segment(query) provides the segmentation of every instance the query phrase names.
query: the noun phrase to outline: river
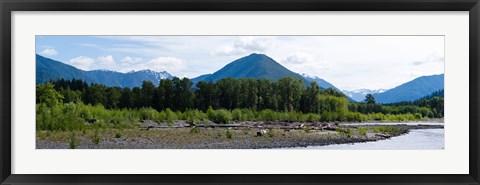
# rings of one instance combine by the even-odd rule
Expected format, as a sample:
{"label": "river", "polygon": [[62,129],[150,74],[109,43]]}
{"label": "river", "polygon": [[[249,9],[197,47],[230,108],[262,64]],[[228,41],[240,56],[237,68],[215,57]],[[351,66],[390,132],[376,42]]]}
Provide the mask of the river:
{"label": "river", "polygon": [[[349,149],[356,150],[440,150],[444,149],[444,129],[415,129],[406,134],[384,140],[370,142],[347,144],[340,144],[321,146],[310,146],[302,149],[316,149],[351,150]],[[409,123],[409,125],[420,124],[443,125],[443,123]],[[378,124],[386,124],[384,123],[367,123],[367,125]],[[406,124],[404,123],[396,123],[399,124]],[[395,125],[393,123],[389,125]]]}

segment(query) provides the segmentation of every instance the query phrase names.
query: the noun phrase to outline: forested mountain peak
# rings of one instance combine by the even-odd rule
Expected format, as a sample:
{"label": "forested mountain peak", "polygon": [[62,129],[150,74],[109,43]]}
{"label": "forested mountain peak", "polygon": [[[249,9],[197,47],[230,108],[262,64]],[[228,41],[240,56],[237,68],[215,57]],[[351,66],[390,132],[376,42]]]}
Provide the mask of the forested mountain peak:
{"label": "forested mountain peak", "polygon": [[301,79],[302,81],[306,81],[302,76],[289,70],[268,56],[264,54],[253,53],[249,55],[236,60],[228,64],[203,80],[208,81],[217,81],[224,78],[263,78],[273,80],[277,80],[283,77],[287,77],[288,76]]}

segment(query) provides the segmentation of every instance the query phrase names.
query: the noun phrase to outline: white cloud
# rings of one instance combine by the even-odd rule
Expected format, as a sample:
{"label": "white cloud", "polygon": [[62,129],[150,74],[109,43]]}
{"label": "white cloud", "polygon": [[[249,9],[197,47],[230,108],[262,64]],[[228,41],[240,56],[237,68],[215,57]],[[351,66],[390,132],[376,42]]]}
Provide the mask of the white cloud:
{"label": "white cloud", "polygon": [[420,65],[424,64],[433,63],[443,64],[444,63],[444,59],[443,55],[442,57],[435,54],[432,54],[420,60],[416,60],[411,63],[414,65]]}
{"label": "white cloud", "polygon": [[55,56],[59,53],[54,49],[52,48],[48,48],[43,50],[39,53],[45,56],[52,57],[50,56]]}
{"label": "white cloud", "polygon": [[84,70],[90,70],[92,65],[95,61],[92,58],[84,56],[80,56],[69,60],[67,63],[77,68]]}
{"label": "white cloud", "polygon": [[264,36],[260,37],[256,36],[242,36],[237,39],[232,43],[229,45],[225,45],[216,49],[215,51],[210,54],[214,55],[225,56],[246,54],[256,52],[263,53],[268,50],[273,49],[276,43],[276,41],[275,37],[270,37]]}
{"label": "white cloud", "polygon": [[337,67],[334,63],[316,58],[315,56],[307,53],[297,53],[290,55],[281,60],[280,63],[284,65],[286,67],[296,72],[309,74],[310,75],[314,75],[319,74],[320,71],[325,71]]}
{"label": "white cloud", "polygon": [[111,55],[107,55],[109,56],[101,56],[94,59],[94,58],[89,57],[85,56],[81,56],[74,58],[71,59],[66,63],[83,70],[108,69],[106,70],[116,70],[118,66]]}
{"label": "white cloud", "polygon": [[121,62],[129,64],[133,64],[138,63],[143,61],[143,59],[142,58],[138,58],[128,56],[124,57],[121,61]]}
{"label": "white cloud", "polygon": [[159,57],[155,58],[146,63],[146,64],[150,70],[151,69],[157,71],[166,71],[174,73],[176,73],[180,71],[186,67],[186,65],[184,61],[180,59],[173,57]]}
{"label": "white cloud", "polygon": [[96,60],[99,65],[110,66],[111,66],[116,64],[112,56],[110,55],[106,56],[101,56],[96,59]]}

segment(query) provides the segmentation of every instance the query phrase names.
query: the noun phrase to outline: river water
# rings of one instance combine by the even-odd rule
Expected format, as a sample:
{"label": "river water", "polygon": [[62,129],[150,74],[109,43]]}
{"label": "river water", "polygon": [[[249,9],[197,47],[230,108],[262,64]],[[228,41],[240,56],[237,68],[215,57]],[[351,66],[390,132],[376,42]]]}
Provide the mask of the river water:
{"label": "river water", "polygon": [[[371,142],[358,143],[348,144],[341,144],[321,146],[311,146],[302,149],[317,149],[350,150],[391,150],[440,150],[444,149],[444,129],[415,129],[404,135],[399,136],[390,138],[389,139]],[[422,124],[443,125],[443,123],[408,123],[411,124]],[[366,123],[369,125],[376,123]],[[385,123],[378,123],[379,124],[385,125]],[[404,123],[397,123],[400,124],[406,124]]]}

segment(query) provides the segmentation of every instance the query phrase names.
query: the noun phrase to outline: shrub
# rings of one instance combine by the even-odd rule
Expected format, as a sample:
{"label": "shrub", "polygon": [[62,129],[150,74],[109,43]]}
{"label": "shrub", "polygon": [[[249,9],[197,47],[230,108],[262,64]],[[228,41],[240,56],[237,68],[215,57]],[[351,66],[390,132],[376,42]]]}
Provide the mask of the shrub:
{"label": "shrub", "polygon": [[185,112],[184,113],[184,119],[186,119],[187,123],[195,124],[200,122],[201,120],[205,120],[207,116],[206,115],[206,114],[196,109],[192,110],[189,110]]}
{"label": "shrub", "polygon": [[140,114],[140,119],[143,120],[154,120],[154,117],[155,119],[157,113],[158,113],[155,109],[149,108],[142,108],[139,110]]}
{"label": "shrub", "polygon": [[178,117],[175,112],[171,111],[168,107],[164,112],[165,114],[165,120],[168,122],[172,122],[173,124],[173,121],[178,119]]}
{"label": "shrub", "polygon": [[227,124],[231,122],[233,118],[232,117],[231,113],[228,110],[222,109],[218,110],[207,111],[208,119],[216,123],[222,123]]}
{"label": "shrub", "polygon": [[229,129],[228,131],[227,129],[226,133],[226,137],[229,139],[232,139],[232,134]]}
{"label": "shrub", "polygon": [[117,132],[115,134],[115,138],[121,138],[121,133]]}
{"label": "shrub", "polygon": [[101,139],[99,135],[98,130],[95,130],[94,134],[91,136],[92,142],[97,145],[99,144]]}
{"label": "shrub", "polygon": [[274,137],[274,135],[275,135],[273,130],[272,129],[268,129],[267,133],[266,133],[268,137]]}
{"label": "shrub", "polygon": [[77,147],[77,141],[74,134],[72,134],[69,138],[69,148],[72,149],[76,149]]}
{"label": "shrub", "polygon": [[190,130],[191,133],[195,134],[200,132],[199,128],[197,127],[192,127]]}
{"label": "shrub", "polygon": [[338,133],[339,134],[347,137],[351,137],[353,134],[353,132],[351,128],[341,129],[343,128],[338,128],[336,129]]}
{"label": "shrub", "polygon": [[353,132],[351,128],[347,128],[346,131],[346,135],[347,137],[351,137],[353,134]]}
{"label": "shrub", "polygon": [[368,134],[367,133],[367,129],[364,127],[357,127],[357,129],[359,133],[359,134],[364,135]]}

